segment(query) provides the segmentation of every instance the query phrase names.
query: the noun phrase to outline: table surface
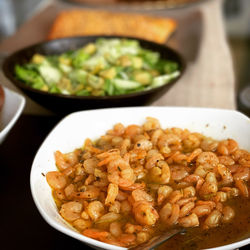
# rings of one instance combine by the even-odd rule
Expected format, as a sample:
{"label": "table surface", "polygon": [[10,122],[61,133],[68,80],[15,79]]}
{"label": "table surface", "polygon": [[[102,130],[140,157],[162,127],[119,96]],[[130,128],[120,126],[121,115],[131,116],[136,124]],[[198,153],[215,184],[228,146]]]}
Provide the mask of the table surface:
{"label": "table surface", "polygon": [[40,250],[49,249],[57,250],[68,249],[91,249],[84,245],[78,241],[63,234],[49,226],[43,219],[36,208],[31,195],[29,178],[32,162],[37,150],[47,134],[61,118],[56,116],[51,117],[41,116],[34,116],[22,115],[6,139],[0,147],[1,171],[1,179],[0,188],[1,204],[0,208],[1,220],[1,249],[23,249],[27,250],[32,249]]}
{"label": "table surface", "polygon": [[[10,250],[14,249],[37,250],[57,250],[70,249],[74,250],[81,249],[92,249],[78,241],[61,233],[50,226],[45,222],[39,213],[33,201],[30,190],[30,171],[33,159],[39,147],[47,135],[52,129],[61,119],[61,117],[55,116],[43,116],[21,115],[21,116],[4,142],[0,146],[1,172],[0,192],[1,202],[0,210],[1,220],[1,249],[6,249]],[[246,250],[246,246],[240,249]]]}
{"label": "table surface", "polygon": [[[210,0],[191,8],[156,12],[152,11],[146,13],[148,14],[172,17],[178,21],[178,26],[173,38],[169,40],[167,44],[181,53],[187,61],[187,68],[185,73],[173,88],[152,104],[155,106],[187,106],[235,109],[236,98],[234,76],[232,60],[226,38],[222,15],[221,0]],[[76,7],[57,0],[52,1],[46,6],[38,12],[29,20],[11,37],[3,41],[0,45],[0,52],[6,52],[10,53],[21,48],[45,39],[56,15],[61,11],[67,9],[76,8]],[[48,114],[48,111],[43,109],[27,97],[27,104],[24,111],[27,114]],[[3,75],[0,71],[0,83],[12,89],[18,91]]]}

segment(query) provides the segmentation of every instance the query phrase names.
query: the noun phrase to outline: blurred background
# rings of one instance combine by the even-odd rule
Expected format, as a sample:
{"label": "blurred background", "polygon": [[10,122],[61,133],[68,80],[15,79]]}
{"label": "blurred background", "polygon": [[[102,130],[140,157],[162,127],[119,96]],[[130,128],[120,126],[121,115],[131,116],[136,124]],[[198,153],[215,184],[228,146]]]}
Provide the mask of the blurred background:
{"label": "blurred background", "polygon": [[[235,72],[236,82],[235,86],[237,95],[237,109],[243,112],[249,116],[250,114],[250,73],[249,69],[250,55],[250,0],[224,0],[223,5],[223,13],[227,37],[232,54]],[[0,0],[0,41],[13,34],[21,25],[38,11],[48,0]]]}

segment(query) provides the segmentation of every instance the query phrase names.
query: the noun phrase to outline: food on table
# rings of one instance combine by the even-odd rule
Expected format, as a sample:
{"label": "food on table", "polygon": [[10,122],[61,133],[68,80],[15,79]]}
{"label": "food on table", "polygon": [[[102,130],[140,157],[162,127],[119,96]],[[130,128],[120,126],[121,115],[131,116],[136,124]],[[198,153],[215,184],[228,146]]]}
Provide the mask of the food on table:
{"label": "food on table", "polygon": [[111,12],[99,10],[91,10],[77,9],[75,10],[69,10],[61,12],[56,18],[50,31],[48,37],[50,39],[62,38],[72,36],[95,35],[118,35],[135,37],[162,43],[166,42],[166,41],[176,28],[176,23],[173,19],[164,17],[157,17],[138,14],[123,13]]}
{"label": "food on table", "polygon": [[4,91],[1,85],[0,86],[0,112],[2,108],[2,107],[4,103]]}
{"label": "food on table", "polygon": [[68,95],[87,96],[108,96],[124,94],[152,89],[168,83],[179,76],[180,72],[178,63],[160,58],[160,53],[142,48],[137,40],[125,39],[108,39],[100,38],[94,43],[90,43],[79,49],[74,51],[68,51],[59,55],[46,55],[36,54],[31,58],[30,62],[23,65],[16,65],[15,70],[15,76],[29,86],[33,88],[52,93],[56,93]]}
{"label": "food on table", "polygon": [[[250,153],[240,148],[235,140],[229,139],[218,141],[198,133],[176,127],[163,129],[157,119],[149,117],[142,126],[132,124],[126,127],[120,123],[116,124],[113,128],[94,142],[89,139],[85,141],[84,146],[68,153],[55,152],[55,161],[58,171],[53,171],[46,174],[47,183],[51,186],[53,196],[62,217],[82,234],[91,238],[107,243],[125,247],[131,247],[146,242],[151,238],[173,227],[183,227],[189,230],[197,229],[191,238],[195,238],[201,232],[213,232],[210,241],[216,236],[216,232],[222,228],[230,227],[230,237],[234,237],[232,225],[243,215],[237,212],[249,199]],[[249,219],[244,222],[249,224]]]}
{"label": "food on table", "polygon": [[149,2],[153,4],[166,4],[166,6],[174,4],[180,4],[199,1],[201,0],[69,0],[72,2],[82,3],[97,4],[104,4],[125,3],[123,2],[130,3],[136,3]]}

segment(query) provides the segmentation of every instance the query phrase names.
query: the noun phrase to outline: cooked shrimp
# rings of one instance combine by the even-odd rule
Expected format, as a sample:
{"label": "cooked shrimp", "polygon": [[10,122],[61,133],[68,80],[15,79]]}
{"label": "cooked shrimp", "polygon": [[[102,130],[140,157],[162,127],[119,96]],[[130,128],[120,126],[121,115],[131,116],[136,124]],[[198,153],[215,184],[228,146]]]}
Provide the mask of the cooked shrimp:
{"label": "cooked shrimp", "polygon": [[204,138],[201,142],[200,146],[202,150],[206,151],[210,151],[215,152],[217,148],[219,143],[211,138]]}
{"label": "cooked shrimp", "polygon": [[147,174],[147,170],[145,169],[144,169],[143,165],[139,165],[134,168],[133,169],[135,175],[137,180],[143,179],[146,175]]}
{"label": "cooked shrimp", "polygon": [[109,230],[112,235],[116,237],[118,237],[122,234],[121,223],[117,222],[112,222],[110,225]]}
{"label": "cooked shrimp", "polygon": [[75,193],[75,187],[71,182],[71,184],[67,186],[64,190],[65,196],[69,199],[73,198],[73,197]]}
{"label": "cooked shrimp", "polygon": [[150,169],[148,173],[148,177],[152,182],[160,184],[165,184],[169,183],[171,175],[170,169],[168,165],[165,161],[158,161],[155,167]]}
{"label": "cooked shrimp", "polygon": [[135,179],[135,176],[133,170],[129,165],[123,158],[119,157],[116,158],[111,161],[110,161],[107,167],[108,176],[108,180],[112,183],[119,185],[117,186],[126,187],[130,186],[134,183]]}
{"label": "cooked shrimp", "polygon": [[207,201],[199,200],[196,202],[196,206],[204,205],[208,205],[212,211],[216,206],[216,203],[213,201]]}
{"label": "cooked shrimp", "polygon": [[175,203],[180,200],[183,196],[183,192],[180,191],[180,190],[176,190],[172,192],[168,198],[168,201],[171,203]]}
{"label": "cooked shrimp", "polygon": [[129,200],[123,200],[121,203],[121,212],[124,214],[129,214],[132,210],[132,205],[127,201]]}
{"label": "cooked shrimp", "polygon": [[147,116],[146,121],[143,125],[144,130],[147,131],[156,129],[160,128],[160,124],[158,120],[158,119],[152,117],[148,117]]}
{"label": "cooked shrimp", "polygon": [[132,191],[138,189],[144,189],[146,185],[144,182],[140,182],[142,183],[135,183],[129,186],[120,186],[120,190],[121,189],[125,191]]}
{"label": "cooked shrimp", "polygon": [[191,162],[197,158],[202,152],[202,149],[200,148],[198,148],[194,150],[187,158],[187,162]]}
{"label": "cooked shrimp", "polygon": [[92,185],[88,185],[86,186],[82,186],[79,188],[79,192],[76,192],[74,195],[75,198],[84,199],[94,199],[98,198],[99,194],[100,194],[100,190],[99,188]]}
{"label": "cooked shrimp", "polygon": [[98,162],[97,166],[100,167],[106,165],[108,165],[111,161],[115,160],[120,156],[117,154],[112,154],[108,156],[99,162]]}
{"label": "cooked shrimp", "polygon": [[179,181],[183,179],[184,178],[189,175],[189,174],[185,167],[181,165],[173,165],[170,167],[171,171],[171,179],[175,181]]}
{"label": "cooked shrimp", "polygon": [[223,187],[222,186],[221,191],[226,192],[227,196],[228,199],[239,196],[239,189],[237,188],[227,187]]}
{"label": "cooked shrimp", "polygon": [[102,241],[106,243],[115,245],[123,247],[124,246],[126,245],[121,242],[120,242],[113,237],[109,232],[103,230],[92,228],[88,228],[90,229],[86,229],[81,233],[85,236],[98,240]]}
{"label": "cooked shrimp", "polygon": [[130,234],[137,233],[141,231],[142,231],[143,227],[140,225],[135,225],[130,223],[126,223],[125,228],[125,232]]}
{"label": "cooked shrimp", "polygon": [[197,167],[196,168],[194,172],[194,174],[199,176],[203,178],[205,178],[206,174],[207,174],[208,170],[204,169],[205,168],[201,165],[200,165]]}
{"label": "cooked shrimp", "polygon": [[201,187],[199,191],[199,194],[203,196],[215,193],[219,190],[218,189],[217,180],[214,173],[212,172],[208,172],[208,174],[206,176],[205,181]]}
{"label": "cooked shrimp", "polygon": [[121,219],[121,215],[113,212],[109,212],[107,213],[106,213],[100,217],[95,221],[95,224],[99,226],[100,225],[106,225],[115,221],[117,221]]}
{"label": "cooked shrimp", "polygon": [[138,244],[140,244],[145,242],[149,240],[150,238],[150,234],[146,232],[139,232],[138,234],[137,232],[136,240]]}
{"label": "cooked shrimp", "polygon": [[142,134],[142,128],[140,126],[136,125],[130,125],[126,127],[125,130],[125,134],[124,132],[125,137],[132,138],[139,134]]}
{"label": "cooked shrimp", "polygon": [[201,143],[200,139],[197,134],[193,133],[189,135],[188,136],[187,138],[183,140],[183,146],[185,150],[190,151],[191,151],[199,147],[200,145],[200,141]]}
{"label": "cooked shrimp", "polygon": [[155,131],[153,132],[151,137],[151,141],[153,145],[156,145],[160,137],[163,133],[162,129],[155,129],[157,130],[153,130]]}
{"label": "cooked shrimp", "polygon": [[191,213],[190,215],[180,218],[179,218],[178,222],[180,226],[187,227],[195,227],[199,226],[199,220],[196,214],[195,213]]}
{"label": "cooked shrimp", "polygon": [[172,133],[165,133],[161,135],[159,139],[157,144],[159,148],[169,147],[177,145],[180,145],[181,144],[181,140],[179,136]]}
{"label": "cooked shrimp", "polygon": [[154,200],[153,197],[146,192],[142,190],[138,189],[137,189],[133,191],[132,190],[131,196],[132,194],[133,199],[135,202],[140,201],[154,202],[152,201]]}
{"label": "cooked shrimp", "polygon": [[73,225],[77,230],[82,231],[85,229],[90,228],[92,226],[92,222],[88,220],[84,220],[80,218],[81,219],[75,219],[77,220],[73,221]]}
{"label": "cooked shrimp", "polygon": [[223,223],[227,223],[231,221],[235,216],[235,211],[229,206],[225,206],[222,211],[223,216],[222,217],[222,221]]}
{"label": "cooked shrimp", "polygon": [[46,179],[50,186],[56,190],[65,188],[65,187],[67,184],[67,180],[66,176],[61,173],[57,171],[51,171],[46,174]]}
{"label": "cooked shrimp", "polygon": [[116,200],[121,201],[127,200],[128,196],[128,194],[120,190],[119,190],[117,195]]}
{"label": "cooked shrimp", "polygon": [[163,222],[170,226],[176,224],[178,221],[179,216],[180,212],[180,208],[179,205],[176,204],[166,203],[160,211],[160,217]]}
{"label": "cooked shrimp", "polygon": [[176,204],[178,204],[180,207],[186,205],[187,203],[195,201],[197,198],[198,197],[191,197],[189,198],[183,198],[177,201]]}
{"label": "cooked shrimp", "polygon": [[226,192],[218,191],[215,196],[213,200],[217,202],[225,202],[228,198],[228,196]]}
{"label": "cooked shrimp", "polygon": [[227,166],[231,166],[235,164],[235,162],[230,156],[224,155],[223,156],[219,156],[218,158],[220,163]]}
{"label": "cooked shrimp", "polygon": [[222,217],[222,213],[216,209],[212,211],[208,216],[204,222],[203,228],[206,229],[213,228],[218,226]]}
{"label": "cooked shrimp", "polygon": [[192,174],[184,178],[184,181],[190,183],[195,184],[196,182],[196,190],[198,191],[200,189],[204,182],[204,179],[198,175],[194,174]]}
{"label": "cooked shrimp", "polygon": [[189,214],[191,210],[195,207],[195,203],[192,201],[189,202],[182,206],[180,210],[179,217],[181,218]]}
{"label": "cooked shrimp", "polygon": [[57,151],[54,153],[56,165],[60,171],[65,170],[66,168],[74,166],[78,161],[78,153],[79,153],[76,149],[75,151],[70,153],[64,154],[59,151]]}
{"label": "cooked shrimp", "polygon": [[112,135],[119,136],[123,135],[123,134],[125,130],[125,128],[123,124],[119,123],[118,123],[114,125],[112,130],[107,131],[107,134]]}
{"label": "cooked shrimp", "polygon": [[215,153],[211,152],[201,152],[203,153],[199,154],[198,159],[197,157],[196,164],[197,166],[202,165],[206,170],[210,170],[217,166],[219,162],[219,160]]}
{"label": "cooked shrimp", "polygon": [[172,187],[165,185],[158,188],[158,200],[157,198],[158,204],[160,204],[172,193],[173,189]]}
{"label": "cooked shrimp", "polygon": [[87,212],[90,217],[93,221],[95,221],[102,216],[105,212],[105,210],[103,204],[99,201],[93,201],[89,203],[86,209]]}
{"label": "cooked shrimp", "polygon": [[183,190],[183,197],[185,198],[194,197],[196,193],[196,191],[194,187],[192,186],[187,186],[189,187],[185,187]]}
{"label": "cooked shrimp", "polygon": [[120,244],[125,247],[131,246],[132,245],[136,243],[136,236],[133,234],[123,234],[119,237],[117,238],[119,239],[117,239]]}
{"label": "cooked shrimp", "polygon": [[148,151],[152,149],[152,145],[153,146],[151,141],[144,139],[140,139],[142,140],[137,141],[135,145],[134,144],[134,149],[139,149]]}
{"label": "cooked shrimp", "polygon": [[119,201],[115,201],[114,203],[109,206],[109,212],[113,212],[119,214],[120,212],[121,207],[121,203]]}
{"label": "cooked shrimp", "polygon": [[95,176],[91,174],[85,179],[84,185],[89,185],[93,183],[95,179]]}
{"label": "cooked shrimp", "polygon": [[83,164],[85,172],[89,174],[94,174],[94,171],[97,166],[98,162],[98,160],[94,158],[88,158],[90,159],[86,159]]}
{"label": "cooked shrimp", "polygon": [[[158,161],[159,162],[161,160],[165,159],[164,158],[160,153],[156,151],[153,155],[149,157],[149,160],[148,158],[145,166],[146,169],[150,169],[154,167]],[[149,152],[150,154],[150,151]]]}
{"label": "cooked shrimp", "polygon": [[192,213],[195,213],[198,217],[202,217],[202,216],[210,214],[212,209],[211,208],[209,205],[205,205],[206,204],[202,205],[197,205],[199,206],[195,205],[197,206],[192,210]]}
{"label": "cooked shrimp", "polygon": [[84,145],[84,149],[91,153],[98,154],[102,152],[102,150],[98,148],[94,147],[92,142],[88,137],[85,141]]}
{"label": "cooked shrimp", "polygon": [[248,167],[240,166],[237,170],[235,174],[234,172],[233,179],[236,180],[241,180],[248,181],[250,178],[250,169]]}
{"label": "cooked shrimp", "polygon": [[138,201],[133,204],[133,214],[134,212],[135,219],[139,224],[144,225],[154,225],[159,218],[159,216],[156,210],[152,205],[152,204],[146,201]]}
{"label": "cooked shrimp", "polygon": [[107,194],[107,196],[105,200],[105,205],[109,205],[114,204],[114,203],[119,191],[119,188],[117,184],[110,183],[108,187]]}
{"label": "cooked shrimp", "polygon": [[239,164],[246,167],[250,167],[250,153],[245,150],[236,150],[234,155],[231,156],[234,157],[238,160]]}
{"label": "cooked shrimp", "polygon": [[138,149],[134,149],[130,151],[129,152],[129,153],[125,155],[124,156],[124,160],[126,155],[126,157],[128,157],[130,163],[133,163],[137,161],[145,158],[147,154],[148,153],[144,150]]}
{"label": "cooked shrimp", "polygon": [[173,163],[184,164],[186,165],[187,156],[184,154],[180,153],[180,151],[177,151],[173,153],[167,160],[168,163],[171,164]]}
{"label": "cooked shrimp", "polygon": [[221,180],[220,184],[225,185],[227,185],[233,182],[233,177],[230,171],[225,165],[219,164],[218,163],[217,169],[222,179],[222,182]]}
{"label": "cooked shrimp", "polygon": [[80,218],[80,216],[82,209],[82,204],[78,202],[74,201],[70,201],[70,202],[65,203],[61,206],[60,213],[65,220],[69,221],[73,221]]}
{"label": "cooked shrimp", "polygon": [[226,139],[228,140],[224,140],[220,142],[219,143],[217,150],[219,154],[224,155],[229,155],[231,154],[238,149],[238,144],[235,140],[231,139]]}
{"label": "cooked shrimp", "polygon": [[249,197],[249,193],[246,183],[245,184],[244,180],[235,180],[235,185],[239,190],[242,195],[242,196],[247,198]]}
{"label": "cooked shrimp", "polygon": [[128,151],[131,145],[131,140],[129,138],[125,138],[121,143],[119,146],[120,150],[121,157],[122,156],[124,156]]}

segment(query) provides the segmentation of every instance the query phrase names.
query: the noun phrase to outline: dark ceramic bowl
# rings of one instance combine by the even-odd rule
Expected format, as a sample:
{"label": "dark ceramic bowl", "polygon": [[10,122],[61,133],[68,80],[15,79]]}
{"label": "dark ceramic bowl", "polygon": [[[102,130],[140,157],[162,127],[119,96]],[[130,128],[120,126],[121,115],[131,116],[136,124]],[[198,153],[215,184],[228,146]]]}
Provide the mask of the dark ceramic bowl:
{"label": "dark ceramic bowl", "polygon": [[[113,36],[86,36],[84,37],[75,37],[59,39],[40,43],[20,50],[7,57],[3,64],[3,71],[6,77],[16,86],[20,89],[28,96],[36,102],[48,109],[57,113],[64,114],[80,110],[94,109],[110,107],[138,106],[150,104],[151,103],[161,96],[172,87],[177,80],[182,76],[185,66],[183,59],[177,52],[163,45],[141,39],[137,39],[142,47],[159,52],[162,58],[176,61],[180,66],[181,73],[178,78],[175,79],[169,83],[160,87],[149,90],[124,95],[108,96],[79,96],[56,94],[46,92],[31,88],[15,77],[14,69],[16,64],[24,64],[30,61],[31,57],[36,53],[48,55],[55,54],[59,54],[69,50],[73,50],[81,47],[89,42],[93,42],[100,37],[113,38],[123,38],[125,37]],[[135,39],[137,38],[127,37],[126,38]]]}

